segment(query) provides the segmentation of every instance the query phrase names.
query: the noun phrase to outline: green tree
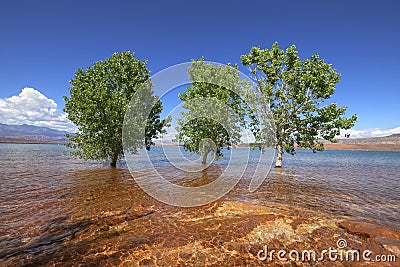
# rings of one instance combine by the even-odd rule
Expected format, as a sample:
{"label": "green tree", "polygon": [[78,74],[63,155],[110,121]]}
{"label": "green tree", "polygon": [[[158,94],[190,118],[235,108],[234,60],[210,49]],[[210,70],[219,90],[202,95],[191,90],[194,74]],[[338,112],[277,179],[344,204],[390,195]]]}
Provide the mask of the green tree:
{"label": "green tree", "polygon": [[239,95],[242,83],[237,69],[227,64],[226,66],[220,65],[216,66],[209,63],[205,63],[204,58],[197,60],[192,60],[192,65],[188,69],[191,85],[186,90],[178,95],[183,102],[182,106],[188,111],[180,113],[182,115],[178,120],[178,132],[177,139],[184,144],[184,148],[191,152],[202,155],[202,163],[205,164],[209,153],[213,152],[215,159],[223,156],[221,149],[225,146],[229,148],[239,142],[241,137],[240,132],[245,112],[243,102]]}
{"label": "green tree", "polygon": [[163,132],[167,122],[160,119],[159,115],[162,110],[162,103],[156,96],[152,96],[152,88],[145,62],[135,58],[133,52],[128,51],[115,54],[104,61],[98,61],[85,70],[79,68],[75,73],[75,77],[70,80],[70,98],[64,96],[65,106],[64,110],[68,119],[78,126],[78,131],[73,135],[66,135],[71,140],[68,146],[77,149],[71,153],[81,158],[98,160],[109,159],[112,166],[116,166],[116,162],[123,155],[122,136],[122,130],[125,113],[133,96],[139,88],[145,86],[146,90],[142,90],[142,94],[147,100],[151,99],[154,104],[151,111],[145,120],[146,128],[145,141],[136,143],[130,148],[134,151],[143,144],[148,150],[152,144],[152,138]]}
{"label": "green tree", "polygon": [[338,107],[335,102],[331,103],[325,103],[334,93],[336,84],[340,79],[340,74],[329,64],[320,59],[318,54],[314,54],[309,59],[301,60],[294,44],[283,51],[275,42],[270,49],[262,49],[253,46],[249,54],[241,56],[242,64],[248,67],[256,83],[246,94],[253,95],[254,102],[251,106],[252,110],[250,115],[251,121],[250,126],[256,138],[256,145],[261,147],[266,143],[265,132],[271,131],[270,120],[274,123],[273,130],[276,136],[276,146],[277,152],[276,167],[282,167],[282,156],[283,150],[294,155],[296,147],[309,148],[315,152],[324,150],[322,139],[328,140],[332,142],[337,142],[335,137],[339,135],[341,129],[348,129],[352,127],[357,119],[356,114],[347,119],[344,115],[347,107]]}

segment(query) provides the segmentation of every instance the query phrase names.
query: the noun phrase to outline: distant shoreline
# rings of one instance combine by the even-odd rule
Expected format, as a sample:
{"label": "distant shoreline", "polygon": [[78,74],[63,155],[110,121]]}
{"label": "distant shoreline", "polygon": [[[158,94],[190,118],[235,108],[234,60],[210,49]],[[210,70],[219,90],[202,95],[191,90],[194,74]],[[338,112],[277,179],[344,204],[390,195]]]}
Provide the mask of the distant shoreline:
{"label": "distant shoreline", "polygon": [[46,142],[15,142],[12,141],[8,142],[0,141],[0,144],[7,144],[24,145],[64,145],[67,143],[63,142],[52,142],[54,143]]}
{"label": "distant shoreline", "polygon": [[20,140],[16,141],[17,140],[12,140],[8,141],[0,140],[0,144],[55,144],[64,145],[68,142],[48,142],[42,141],[44,142],[36,141],[25,141],[25,142]]}
{"label": "distant shoreline", "polygon": [[[325,150],[348,150],[371,151],[377,151],[396,152],[400,152],[400,144],[352,144],[334,143],[324,144]],[[43,142],[38,141],[20,140],[0,140],[0,144],[53,144],[64,145],[68,142],[61,142],[63,141],[57,142],[58,141],[51,142],[41,141]],[[167,143],[169,144],[162,144],[158,143],[154,146],[161,147],[159,146],[175,147],[182,146],[182,145]],[[242,144],[237,146],[237,148],[245,148],[250,146]],[[300,150],[304,150],[306,149],[296,148]]]}
{"label": "distant shoreline", "polygon": [[331,144],[324,144],[324,148],[327,150],[352,150],[371,151],[383,151],[400,152],[400,144],[347,144],[337,143],[333,143]]}

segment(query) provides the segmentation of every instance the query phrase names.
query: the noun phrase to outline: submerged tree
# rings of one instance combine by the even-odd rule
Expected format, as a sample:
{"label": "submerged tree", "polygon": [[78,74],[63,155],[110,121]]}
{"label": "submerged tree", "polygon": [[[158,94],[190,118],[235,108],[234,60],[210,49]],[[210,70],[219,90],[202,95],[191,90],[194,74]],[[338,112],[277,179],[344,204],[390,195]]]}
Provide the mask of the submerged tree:
{"label": "submerged tree", "polygon": [[[151,82],[149,80],[149,72],[146,68],[146,62],[136,59],[131,51],[119,53],[115,53],[105,61],[98,61],[85,70],[79,68],[75,73],[75,77],[71,79],[70,98],[64,96],[66,117],[78,126],[78,130],[75,135],[66,135],[70,140],[69,146],[77,149],[72,153],[81,158],[98,160],[109,159],[112,166],[116,166],[116,162],[123,155],[122,130],[125,113],[133,96],[139,88],[146,85],[146,90],[142,90],[146,96],[147,100],[151,99],[153,103],[151,113],[145,118],[146,128],[144,144],[148,150],[153,144],[151,140],[159,134],[163,132],[167,122],[159,119],[162,108],[161,102],[156,96],[152,96]],[[142,146],[139,141],[135,146]],[[138,147],[132,147],[133,151]]]}
{"label": "submerged tree", "polygon": [[203,58],[199,60],[193,60],[191,66],[188,70],[192,86],[190,86],[183,92],[178,95],[183,102],[182,106],[188,111],[181,113],[182,117],[178,121],[178,132],[177,139],[182,142],[185,149],[194,153],[201,154],[202,158],[202,163],[206,164],[207,156],[212,152],[216,158],[223,156],[221,149],[225,146],[229,148],[239,142],[241,137],[240,131],[243,124],[244,112],[244,107],[242,99],[240,97],[241,84],[240,75],[236,68],[229,65],[214,65],[205,62]]}
{"label": "submerged tree", "polygon": [[249,117],[252,119],[250,126],[256,138],[256,145],[261,147],[266,143],[264,131],[271,128],[269,119],[273,121],[276,138],[276,146],[277,152],[276,167],[282,167],[282,154],[284,150],[293,155],[296,147],[309,148],[315,152],[324,150],[322,139],[337,142],[335,137],[339,135],[341,129],[348,129],[352,127],[357,119],[356,114],[347,119],[344,115],[347,107],[338,107],[336,103],[325,103],[334,93],[336,84],[340,79],[340,74],[333,69],[331,64],[326,63],[316,54],[307,59],[301,61],[294,45],[283,51],[275,42],[271,49],[262,49],[253,46],[249,54],[241,56],[242,65],[248,66],[257,85],[246,93],[253,96],[254,101],[251,105],[252,109]]}

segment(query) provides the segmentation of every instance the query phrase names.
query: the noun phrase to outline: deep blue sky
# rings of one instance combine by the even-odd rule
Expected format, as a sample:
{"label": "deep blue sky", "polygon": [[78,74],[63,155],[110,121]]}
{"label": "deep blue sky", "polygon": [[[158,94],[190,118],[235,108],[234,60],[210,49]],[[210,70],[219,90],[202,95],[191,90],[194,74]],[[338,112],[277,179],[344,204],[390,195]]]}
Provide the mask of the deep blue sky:
{"label": "deep blue sky", "polygon": [[109,57],[113,52],[129,50],[134,51],[139,59],[148,60],[148,67],[153,74],[169,66],[203,56],[209,61],[240,63],[240,55],[247,53],[252,46],[270,47],[275,40],[284,48],[294,43],[303,59],[317,52],[343,75],[333,99],[341,105],[349,106],[348,114],[357,113],[360,119],[354,129],[378,128],[389,129],[400,125],[400,110],[398,102],[400,98],[399,62],[400,58],[400,1],[179,1],[0,1],[0,99],[19,94],[23,87],[33,87],[56,101],[60,110],[64,106],[62,95],[68,95],[69,81],[77,68],[90,66],[93,62]]}

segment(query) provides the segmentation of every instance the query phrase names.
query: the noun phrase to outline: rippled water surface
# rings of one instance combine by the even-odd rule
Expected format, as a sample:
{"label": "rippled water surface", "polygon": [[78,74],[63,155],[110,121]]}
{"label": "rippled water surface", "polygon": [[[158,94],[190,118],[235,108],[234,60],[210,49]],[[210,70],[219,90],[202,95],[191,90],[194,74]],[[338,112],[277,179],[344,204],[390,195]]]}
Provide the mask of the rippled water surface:
{"label": "rippled water surface", "polygon": [[[101,252],[104,256],[111,255],[116,264],[125,256],[124,252],[152,243],[171,242],[171,246],[187,242],[189,237],[179,234],[178,227],[173,218],[185,208],[171,207],[158,202],[146,194],[139,188],[123,163],[116,169],[106,167],[101,163],[80,161],[69,156],[68,149],[60,145],[0,144],[0,265],[49,264],[54,260],[62,262],[64,257],[79,259],[93,257]],[[224,199],[236,201],[248,201],[265,206],[274,206],[285,205],[329,213],[333,216],[346,216],[365,219],[385,225],[395,230],[400,230],[400,152],[348,151],[327,151],[315,154],[308,151],[300,151],[294,156],[284,155],[284,169],[272,169],[262,186],[256,192],[248,193],[248,182],[256,163],[252,157],[243,178],[234,189]],[[187,173],[168,165],[163,157],[153,161],[159,172],[175,183],[187,186],[196,186],[213,181],[225,170],[228,160],[221,160],[204,171],[195,173]],[[139,221],[157,211],[157,218],[145,221]],[[192,212],[206,212],[207,207],[200,207]],[[153,234],[163,227],[164,236]],[[160,153],[160,148],[155,148],[152,154]],[[129,219],[136,223],[128,223]]]}

